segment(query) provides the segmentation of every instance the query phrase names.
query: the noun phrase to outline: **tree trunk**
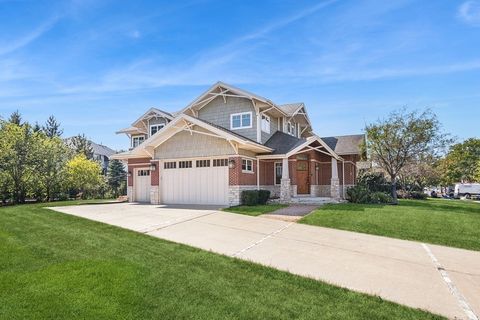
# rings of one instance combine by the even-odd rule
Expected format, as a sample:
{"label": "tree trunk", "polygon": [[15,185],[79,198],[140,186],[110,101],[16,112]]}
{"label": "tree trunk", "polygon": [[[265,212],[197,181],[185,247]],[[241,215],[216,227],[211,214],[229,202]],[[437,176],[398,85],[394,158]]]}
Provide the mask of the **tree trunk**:
{"label": "tree trunk", "polygon": [[391,193],[393,200],[393,204],[397,205],[398,204],[397,189],[397,180],[396,176],[391,176]]}

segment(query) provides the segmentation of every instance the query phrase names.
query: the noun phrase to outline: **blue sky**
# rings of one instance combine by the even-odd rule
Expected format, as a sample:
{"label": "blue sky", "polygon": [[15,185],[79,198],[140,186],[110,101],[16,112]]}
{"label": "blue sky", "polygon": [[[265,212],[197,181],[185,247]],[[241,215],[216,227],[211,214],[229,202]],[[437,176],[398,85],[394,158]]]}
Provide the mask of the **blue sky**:
{"label": "blue sky", "polygon": [[305,101],[316,132],[322,136],[360,133],[365,124],[385,115],[392,110],[404,106],[414,109],[430,107],[437,113],[446,130],[461,139],[480,135],[480,0],[450,1],[401,0],[395,1],[376,0],[268,1],[123,1],[81,0],[67,1],[16,1],[0,0],[0,115],[5,117],[18,108],[26,120],[44,122],[51,113],[61,122],[67,136],[83,132],[92,139],[118,149],[128,147],[127,136],[114,134],[116,130],[127,126],[152,106],[171,111],[181,109],[219,79],[267,97],[277,103]]}

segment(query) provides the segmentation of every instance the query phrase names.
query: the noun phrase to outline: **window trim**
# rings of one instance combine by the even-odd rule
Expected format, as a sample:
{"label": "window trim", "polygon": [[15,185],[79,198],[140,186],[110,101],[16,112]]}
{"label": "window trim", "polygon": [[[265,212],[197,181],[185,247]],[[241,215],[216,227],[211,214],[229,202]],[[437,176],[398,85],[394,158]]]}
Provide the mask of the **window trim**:
{"label": "window trim", "polygon": [[[250,110],[249,112],[245,112],[230,114],[230,128],[231,130],[248,129],[253,127],[253,114]],[[243,126],[242,116],[248,114],[250,117],[250,125],[248,126]],[[233,117],[236,116],[240,116],[240,127],[233,127]]]}
{"label": "window trim", "polygon": [[[270,134],[271,130],[271,117],[265,114],[261,114],[261,119],[260,123],[262,132],[264,132],[268,134]],[[264,125],[263,127],[264,119],[268,125],[268,130],[264,130]]]}
{"label": "window trim", "polygon": [[153,136],[152,131],[152,127],[159,127],[161,128],[157,128],[157,132],[156,133],[160,131],[161,129],[165,127],[165,123],[161,124],[151,124],[149,127],[149,135],[152,136]]}
{"label": "window trim", "polygon": [[[252,159],[242,158],[242,173],[248,173],[253,174],[254,172],[254,164]],[[251,164],[251,170],[248,169],[248,162],[252,163]],[[243,162],[246,161],[245,168],[244,170],[243,168]]]}
{"label": "window trim", "polygon": [[[135,148],[142,144],[146,139],[145,140],[145,135],[132,135],[131,138],[131,148]],[[134,146],[134,139],[136,138],[143,138],[143,141],[136,146]]]}
{"label": "window trim", "polygon": [[276,171],[277,163],[278,165],[279,163],[282,168],[282,172],[281,177],[283,174],[283,163],[281,162],[274,162],[274,176],[273,174],[274,180],[274,185],[281,185],[281,181],[283,178],[282,176],[280,179],[280,183],[277,183],[276,180],[277,176],[276,175]]}

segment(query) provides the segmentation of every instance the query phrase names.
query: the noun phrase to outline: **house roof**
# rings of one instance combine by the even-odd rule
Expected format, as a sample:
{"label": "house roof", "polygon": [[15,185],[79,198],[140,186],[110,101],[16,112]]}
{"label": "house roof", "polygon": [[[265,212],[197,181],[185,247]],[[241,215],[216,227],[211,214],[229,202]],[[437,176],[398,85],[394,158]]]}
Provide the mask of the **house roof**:
{"label": "house roof", "polygon": [[299,108],[304,107],[304,103],[300,102],[296,103],[292,103],[279,105],[277,106],[282,110],[288,115],[290,116],[294,114]]}
{"label": "house roof", "polygon": [[287,134],[283,132],[278,131],[273,134],[265,144],[268,147],[274,149],[273,154],[285,154],[306,142],[306,139],[300,139],[291,135]]}
{"label": "house roof", "polygon": [[112,156],[112,155],[117,153],[117,152],[110,148],[104,145],[98,144],[92,141],[90,141],[94,154],[101,155],[108,157]]}
{"label": "house roof", "polygon": [[133,126],[142,120],[148,115],[151,113],[154,113],[159,116],[169,118],[167,119],[171,120],[175,117],[170,113],[154,107],[153,107],[148,110],[140,117],[135,121],[132,123],[132,127]]}
{"label": "house roof", "polygon": [[322,137],[321,139],[333,150],[339,155],[352,154],[361,154],[361,145],[365,140],[365,134],[360,134],[358,135],[335,136],[333,137]]}

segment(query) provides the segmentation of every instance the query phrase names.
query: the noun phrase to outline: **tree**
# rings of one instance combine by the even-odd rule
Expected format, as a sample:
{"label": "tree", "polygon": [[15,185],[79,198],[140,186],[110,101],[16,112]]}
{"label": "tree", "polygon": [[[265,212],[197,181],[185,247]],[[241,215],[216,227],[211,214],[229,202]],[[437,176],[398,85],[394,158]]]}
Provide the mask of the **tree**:
{"label": "tree", "polygon": [[17,109],[16,111],[11,114],[9,118],[8,122],[13,123],[11,124],[21,125],[22,118],[21,115]]}
{"label": "tree", "polygon": [[47,120],[45,124],[42,128],[46,135],[51,138],[55,137],[59,137],[63,134],[63,130],[61,129],[60,128],[60,123],[58,122],[57,121],[53,115],[51,115]]}
{"label": "tree", "polygon": [[442,176],[442,182],[449,185],[459,182],[472,182],[478,179],[476,175],[477,166],[480,159],[480,139],[470,138],[461,143],[458,143],[452,146],[445,158],[441,160]]}
{"label": "tree", "polygon": [[21,203],[25,202],[28,188],[32,182],[32,178],[35,171],[35,166],[38,161],[36,150],[36,146],[39,138],[38,133],[33,132],[31,126],[27,123],[21,124],[1,121],[0,124],[0,172],[2,172],[3,180],[8,180],[11,184],[11,193],[14,203]]}
{"label": "tree", "polygon": [[117,197],[122,194],[121,190],[124,186],[126,181],[126,172],[122,163],[118,160],[115,159],[110,161],[109,166],[107,173],[107,181],[109,186],[113,192],[115,197]]}
{"label": "tree", "polygon": [[479,182],[480,184],[480,159],[477,163],[477,166],[475,178],[476,182]]}
{"label": "tree", "polygon": [[81,154],[85,155],[86,158],[90,160],[93,159],[93,149],[90,142],[85,136],[84,134],[78,135],[71,138],[70,143],[72,148],[76,154]]}
{"label": "tree", "polygon": [[84,154],[78,154],[68,162],[66,166],[67,179],[69,187],[78,191],[81,193],[83,198],[85,198],[93,194],[103,186],[104,182],[103,177],[101,174],[101,167],[97,162],[87,159]]}
{"label": "tree", "polygon": [[40,142],[41,144],[37,154],[40,159],[36,165],[36,177],[37,185],[41,187],[41,189],[37,188],[37,190],[41,190],[42,193],[41,198],[46,200],[51,201],[58,197],[65,187],[66,172],[65,168],[67,163],[71,158],[72,152],[64,142],[63,140],[56,136],[52,137],[48,137],[45,133],[42,133]]}
{"label": "tree", "polygon": [[419,163],[429,155],[433,157],[438,157],[445,146],[451,142],[446,135],[441,133],[440,124],[435,114],[428,110],[421,112],[414,111],[410,112],[405,108],[398,111],[392,112],[387,119],[380,119],[375,123],[366,126],[367,140],[367,150],[372,161],[386,172],[390,178],[391,182],[391,192],[394,203],[398,203],[397,196],[397,180],[402,170],[408,165]]}

